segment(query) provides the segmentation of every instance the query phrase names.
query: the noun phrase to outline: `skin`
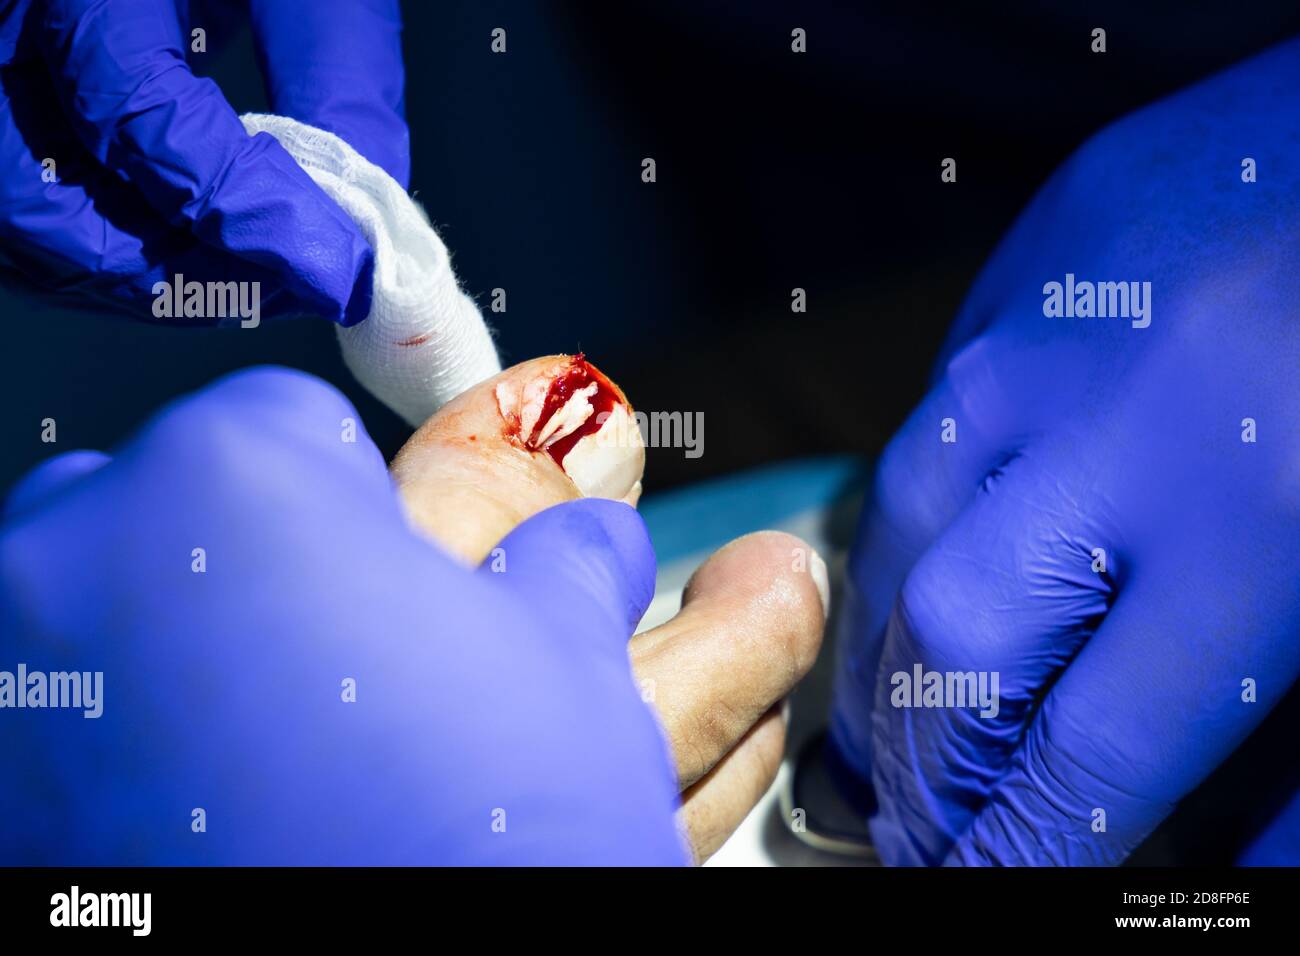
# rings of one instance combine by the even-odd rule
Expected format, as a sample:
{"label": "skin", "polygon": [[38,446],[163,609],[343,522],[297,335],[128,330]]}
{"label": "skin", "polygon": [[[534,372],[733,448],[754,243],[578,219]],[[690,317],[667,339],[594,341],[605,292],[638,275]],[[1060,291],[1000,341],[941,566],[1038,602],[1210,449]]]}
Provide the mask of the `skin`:
{"label": "skin", "polygon": [[[472,565],[481,562],[500,539],[525,519],[551,506],[581,497],[579,490],[548,454],[524,448],[502,416],[496,396],[498,386],[504,383],[522,386],[542,375],[557,375],[570,365],[570,356],[558,355],[538,358],[513,366],[449,402],[421,426],[396,455],[390,467],[414,526]],[[640,495],[639,481],[620,498],[634,507]],[[638,456],[638,475],[645,464],[643,449],[626,449],[626,453]]]}
{"label": "skin", "polygon": [[[787,728],[780,703],[812,666],[821,644],[825,613],[818,584],[806,568],[817,565],[811,548],[795,536],[777,532],[758,532],[730,542],[704,562],[687,585],[681,611],[669,623],[631,638],[628,654],[639,686],[653,688],[653,705],[672,748],[682,799],[679,821],[695,861],[702,862],[717,850],[771,785],[780,766]],[[476,564],[517,524],[544,509],[581,495],[552,457],[523,448],[513,436],[498,407],[495,387],[506,378],[520,383],[567,367],[566,356],[549,356],[520,364],[466,392],[429,419],[400,451],[390,466],[414,526],[454,553]],[[622,500],[634,506],[640,491],[639,480]]]}

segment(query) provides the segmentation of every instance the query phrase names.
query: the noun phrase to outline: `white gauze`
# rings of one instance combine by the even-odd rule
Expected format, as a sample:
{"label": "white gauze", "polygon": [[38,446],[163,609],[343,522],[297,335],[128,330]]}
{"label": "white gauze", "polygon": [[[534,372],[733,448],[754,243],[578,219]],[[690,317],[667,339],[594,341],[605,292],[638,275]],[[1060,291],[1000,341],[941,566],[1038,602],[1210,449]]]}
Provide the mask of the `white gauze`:
{"label": "white gauze", "polygon": [[337,329],[345,364],[361,384],[413,426],[419,425],[448,400],[500,371],[500,363],[488,330],[474,302],[459,287],[450,264],[448,251],[421,208],[387,172],[364,158],[338,136],[285,117],[247,113],[240,118],[250,135],[264,131],[274,136],[330,198],[353,219],[374,251],[373,298],[368,318],[353,327]]}

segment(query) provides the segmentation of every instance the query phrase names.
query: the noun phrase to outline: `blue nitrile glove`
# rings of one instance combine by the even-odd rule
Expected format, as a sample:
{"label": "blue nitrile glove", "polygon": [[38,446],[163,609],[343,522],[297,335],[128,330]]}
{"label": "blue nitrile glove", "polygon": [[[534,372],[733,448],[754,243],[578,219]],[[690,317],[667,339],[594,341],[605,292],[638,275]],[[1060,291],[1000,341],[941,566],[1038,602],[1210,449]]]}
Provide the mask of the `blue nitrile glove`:
{"label": "blue nitrile glove", "polygon": [[[188,62],[207,55],[231,18],[230,3],[147,0],[16,0],[0,6],[0,264],[0,271],[45,291],[87,294],[105,307],[152,322],[155,282],[260,281],[262,317],[309,311],[347,325],[359,322],[369,310],[372,255],[365,240],[352,221],[269,135],[249,136],[214,82],[193,75]],[[397,0],[252,0],[247,4],[272,111],[336,133],[406,186],[409,169]],[[204,29],[207,52],[195,52],[195,29]]]}
{"label": "blue nitrile glove", "polygon": [[0,531],[0,672],[102,672],[101,717],[89,719],[76,709],[0,709],[0,864],[682,863],[686,857],[672,817],[679,798],[667,743],[633,681],[625,643],[653,593],[654,558],[641,518],[627,505],[594,498],[557,506],[524,523],[503,541],[504,570],[466,569],[408,529],[380,453],[362,432],[350,443],[344,422],[357,414],[340,394],[314,378],[275,368],[238,373],[165,409],[111,457],[83,452],[54,459],[27,477],[12,493]]}
{"label": "blue nitrile glove", "polygon": [[[1293,42],[1128,118],[1092,138],[1043,188],[988,263],[965,303],[929,393],[884,453],[851,568],[852,621],[842,635],[832,736],[848,771],[872,780],[878,807],[870,826],[883,858],[890,863],[1113,863],[1124,859],[1181,799],[1235,749],[1291,687],[1300,664],[1300,188],[1295,118],[1300,115],[1300,43]],[[1064,283],[1150,282],[1150,293],[1121,317],[1048,317],[1050,283]],[[998,714],[981,718],[979,706],[937,707],[898,707],[920,694],[903,680],[921,673],[998,675]]]}

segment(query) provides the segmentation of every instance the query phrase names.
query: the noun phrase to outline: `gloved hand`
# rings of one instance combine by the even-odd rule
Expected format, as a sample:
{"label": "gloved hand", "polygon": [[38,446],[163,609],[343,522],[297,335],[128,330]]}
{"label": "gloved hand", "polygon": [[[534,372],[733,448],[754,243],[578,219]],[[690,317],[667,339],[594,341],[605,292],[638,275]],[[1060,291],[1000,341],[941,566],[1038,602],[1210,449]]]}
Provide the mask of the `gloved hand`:
{"label": "gloved hand", "polygon": [[300,373],[265,368],[236,374],[164,410],[110,458],[85,452],[56,458],[27,477],[12,493],[0,533],[0,670],[103,672],[102,717],[87,720],[79,710],[0,710],[0,860],[10,864],[680,863],[687,857],[674,823],[676,778],[667,743],[631,675],[626,640],[653,594],[654,559],[642,522],[627,505],[593,498],[556,506],[524,522],[505,539],[506,573],[464,567],[408,528],[380,454],[356,424],[357,414],[333,388]]}
{"label": "gloved hand", "polygon": [[[979,276],[945,348],[932,389],[883,454],[851,568],[850,621],[842,634],[832,736],[849,772],[874,784],[873,837],[887,863],[1105,864],[1122,861],[1189,791],[1234,750],[1292,686],[1300,663],[1300,521],[1295,450],[1300,444],[1300,185],[1293,117],[1300,115],[1300,43],[1292,42],[1117,123],[1089,141],[1041,190]],[[979,706],[919,706],[930,672],[999,676],[997,715],[981,717]],[[1083,317],[1085,305],[1048,317],[1070,274],[1074,283],[1128,282],[1127,317]],[[1118,289],[1101,289],[1110,312],[1124,312]]]}
{"label": "gloved hand", "polygon": [[[186,1],[120,0],[110,5],[82,0],[14,0],[0,16],[0,221],[0,266],[10,279],[23,278],[44,291],[90,295],[102,305],[153,322],[154,285],[182,274],[187,281],[260,281],[262,317],[309,311],[349,326],[366,317],[370,306],[371,250],[354,223],[269,135],[249,136],[214,82],[192,75],[189,63],[208,55],[231,23],[231,4]],[[247,5],[272,111],[336,133],[405,187],[409,176],[408,135],[404,120],[399,10],[396,0],[317,0],[306,7],[292,0],[251,0]],[[195,52],[194,29],[203,29],[206,52]]]}

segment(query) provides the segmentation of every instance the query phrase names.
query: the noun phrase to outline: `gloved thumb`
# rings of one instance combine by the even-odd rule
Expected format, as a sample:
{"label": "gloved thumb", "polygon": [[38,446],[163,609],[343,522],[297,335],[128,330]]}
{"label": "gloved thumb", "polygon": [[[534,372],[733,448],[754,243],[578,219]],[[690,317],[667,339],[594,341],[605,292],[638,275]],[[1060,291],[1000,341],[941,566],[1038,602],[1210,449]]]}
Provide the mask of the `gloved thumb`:
{"label": "gloved thumb", "polygon": [[633,508],[621,502],[593,497],[556,505],[526,520],[499,543],[479,568],[478,574],[494,578],[541,616],[570,623],[566,632],[593,647],[614,648],[625,655],[625,640],[630,637],[654,595],[656,560],[644,522]]}

